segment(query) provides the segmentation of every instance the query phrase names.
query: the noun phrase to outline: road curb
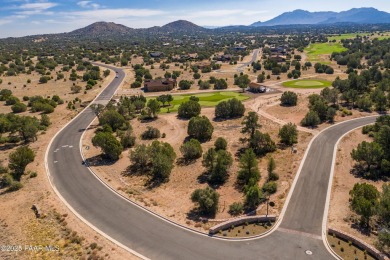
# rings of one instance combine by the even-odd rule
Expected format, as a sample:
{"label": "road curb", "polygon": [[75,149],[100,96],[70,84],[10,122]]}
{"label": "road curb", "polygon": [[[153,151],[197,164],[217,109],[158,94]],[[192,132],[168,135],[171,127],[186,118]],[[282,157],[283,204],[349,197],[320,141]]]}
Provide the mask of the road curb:
{"label": "road curb", "polygon": [[[140,258],[146,260],[150,260],[139,253],[124,245],[118,241],[112,238],[96,227],[80,215],[77,212],[62,196],[57,189],[54,184],[52,179],[48,165],[47,156],[53,141],[64,129],[78,117],[87,109],[93,104],[100,95],[111,83],[111,81],[106,87],[100,91],[98,95],[81,111],[61,128],[53,137],[50,141],[47,147],[45,152],[44,161],[46,172],[47,177],[49,181],[51,187],[57,196],[73,214],[89,227],[113,243],[127,251]],[[115,73],[115,69],[112,67],[103,66],[101,63],[97,65],[110,69]],[[120,84],[122,84],[124,78],[123,78]],[[119,69],[121,68],[116,68]]]}

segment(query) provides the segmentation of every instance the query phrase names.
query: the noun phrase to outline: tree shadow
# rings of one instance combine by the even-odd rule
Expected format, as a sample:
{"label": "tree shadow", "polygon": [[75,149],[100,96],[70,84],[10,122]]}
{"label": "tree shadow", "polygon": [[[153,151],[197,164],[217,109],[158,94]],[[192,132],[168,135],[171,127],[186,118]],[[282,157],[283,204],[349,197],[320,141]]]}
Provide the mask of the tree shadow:
{"label": "tree shadow", "polygon": [[147,174],[147,172],[139,170],[136,166],[132,165],[131,165],[127,167],[126,168],[123,172],[122,170],[121,175],[123,176],[143,176]]}
{"label": "tree shadow", "polygon": [[177,165],[180,166],[187,166],[192,164],[196,162],[197,159],[186,159],[183,157],[179,158],[178,158],[176,162]]}
{"label": "tree shadow", "polygon": [[197,177],[197,180],[199,184],[201,184],[208,183],[210,175],[210,173],[206,171],[203,171],[205,172],[201,172],[203,173]]}
{"label": "tree shadow", "polygon": [[191,220],[197,223],[201,222],[205,223],[210,218],[214,218],[215,216],[215,214],[205,214],[201,212],[199,208],[193,208],[186,214],[186,218],[189,220]]}
{"label": "tree shadow", "polygon": [[6,143],[8,144],[0,145],[0,151],[6,151],[14,148],[18,146],[20,146],[16,143]]}
{"label": "tree shadow", "polygon": [[88,166],[108,166],[113,165],[116,161],[108,159],[101,154],[96,156],[95,156],[85,159],[85,163],[84,164]]}
{"label": "tree shadow", "polygon": [[354,177],[368,180],[377,181],[381,180],[386,181],[388,180],[388,177],[382,175],[379,169],[371,169],[369,171],[366,167],[358,163],[353,166],[353,167],[350,171],[350,172]]}
{"label": "tree shadow", "polygon": [[372,228],[369,226],[363,226],[359,223],[353,223],[352,225],[351,223],[351,228],[355,229],[356,230],[360,233],[366,236],[370,236],[371,234]]}
{"label": "tree shadow", "polygon": [[154,189],[158,187],[164,183],[165,183],[169,180],[162,180],[159,178],[151,178],[146,181],[145,186],[148,190],[150,190]]}

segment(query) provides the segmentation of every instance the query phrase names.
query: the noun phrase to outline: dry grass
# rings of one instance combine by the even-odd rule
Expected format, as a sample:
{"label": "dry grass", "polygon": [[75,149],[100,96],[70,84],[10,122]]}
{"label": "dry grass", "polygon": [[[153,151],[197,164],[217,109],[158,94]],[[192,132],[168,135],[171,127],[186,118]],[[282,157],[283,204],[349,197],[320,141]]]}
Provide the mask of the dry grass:
{"label": "dry grass", "polygon": [[371,181],[356,177],[349,172],[353,168],[354,162],[351,157],[351,151],[357,147],[357,145],[363,141],[371,141],[372,139],[361,133],[361,129],[357,129],[350,133],[341,140],[338,149],[334,175],[328,220],[328,225],[335,228],[346,232],[368,243],[373,244],[376,239],[375,235],[368,236],[363,234],[356,229],[352,227],[351,219],[356,217],[355,213],[352,212],[349,206],[349,192],[356,183],[368,183],[373,185],[379,189],[380,191],[384,181]]}
{"label": "dry grass", "polygon": [[[23,176],[22,181],[24,187],[16,192],[1,194],[0,199],[1,208],[0,213],[1,233],[0,244],[21,245],[37,245],[44,244],[59,245],[64,254],[42,253],[23,252],[16,257],[20,259],[49,259],[80,258],[79,252],[86,256],[87,250],[80,248],[69,250],[73,247],[62,247],[62,231],[63,225],[56,223],[52,215],[55,210],[62,215],[67,214],[66,221],[68,230],[77,230],[79,235],[85,238],[85,247],[94,241],[104,248],[97,254],[109,259],[130,258],[129,253],[103,238],[73,215],[53,191],[48,181],[44,164],[44,155],[50,141],[57,131],[78,113],[68,110],[65,104],[57,107],[53,113],[49,115],[52,124],[44,134],[38,136],[38,140],[29,145],[36,153],[35,161],[28,166],[26,170],[37,172],[37,177],[30,179],[28,175]],[[71,82],[50,81],[46,84],[35,84],[39,80],[39,75],[20,75],[19,77],[3,78],[3,83],[0,88],[10,88],[17,97],[21,99],[25,95],[38,95],[51,96],[56,94],[65,100],[73,100],[76,96],[84,101],[91,100],[101,90],[98,86],[84,94],[69,94]],[[31,208],[32,204],[37,204],[48,217],[43,219],[36,219]],[[16,148],[6,149],[1,146],[0,160],[6,166],[8,155]],[[100,83],[104,89],[114,76],[113,71],[110,76]],[[14,259],[14,255],[1,252],[0,259]],[[0,113],[10,112],[9,107],[5,107],[0,101]],[[39,117],[38,113],[25,112],[25,114]],[[28,77],[33,82],[24,87]],[[7,85],[7,81],[11,81],[12,85]],[[7,255],[12,257],[2,257]]]}
{"label": "dry grass", "polygon": [[[94,171],[104,180],[115,189],[156,212],[177,221],[182,224],[201,229],[207,229],[208,225],[201,226],[188,218],[187,214],[195,207],[189,197],[195,189],[207,187],[207,184],[199,181],[200,176],[205,172],[200,159],[189,165],[176,165],[171,174],[169,182],[165,183],[158,187],[151,189],[145,186],[146,177],[137,175],[127,171],[130,162],[128,158],[129,151],[125,151],[119,161],[112,165],[108,166],[93,167]],[[275,203],[275,207],[270,208],[270,214],[279,214],[306,147],[311,138],[310,134],[300,133],[299,137],[298,154],[291,154],[290,149],[280,150],[272,154],[277,164],[276,172],[281,176],[278,185],[278,192],[270,197]],[[156,121],[145,123],[134,120],[131,123],[137,138],[137,144],[151,142],[139,140],[139,135],[149,126],[158,127],[162,133],[166,133],[166,138],[160,140],[168,142],[173,146],[179,158],[182,157],[179,148],[187,136],[186,132],[188,121],[176,119],[174,114],[160,115]],[[238,139],[243,136],[240,132],[242,118],[219,122],[213,122],[214,132],[212,140],[202,144],[203,151],[207,151],[213,144],[217,137],[225,137],[228,141],[228,150],[234,155],[243,146]],[[220,206],[216,218],[221,219],[229,218],[228,210],[230,203],[243,201],[243,193],[236,188],[236,176],[238,169],[238,157],[235,157],[234,163],[230,170],[230,176],[226,183],[216,190],[220,195]],[[261,131],[269,133],[274,141],[278,140],[279,125],[261,116],[260,122],[262,126]],[[94,133],[94,129],[90,129],[85,136],[83,147],[87,145],[92,148],[83,151],[87,159],[97,155],[101,152],[94,148],[90,141]],[[265,181],[267,173],[266,169],[268,158],[264,157],[259,160],[259,167],[262,177],[259,183],[261,187]],[[201,113],[213,120],[214,108],[203,108]],[[265,207],[260,207],[258,214],[265,214]]]}

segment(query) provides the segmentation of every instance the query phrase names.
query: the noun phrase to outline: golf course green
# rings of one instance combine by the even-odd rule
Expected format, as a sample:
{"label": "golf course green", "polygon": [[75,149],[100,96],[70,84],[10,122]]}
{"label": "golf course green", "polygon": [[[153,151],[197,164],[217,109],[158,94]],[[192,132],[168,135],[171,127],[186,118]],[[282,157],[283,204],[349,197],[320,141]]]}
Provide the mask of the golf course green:
{"label": "golf course green", "polygon": [[321,88],[328,87],[332,85],[331,81],[312,79],[303,79],[301,80],[294,80],[286,82],[285,82],[281,85],[285,86],[283,87],[294,88],[308,89]]}
{"label": "golf course green", "polygon": [[[335,43],[319,43],[311,44],[306,48],[305,49],[305,53],[306,51],[309,60],[313,62],[319,62],[320,60],[320,56],[323,55],[330,55],[334,52],[339,52],[346,51],[347,49],[343,47],[341,43],[337,42]],[[328,61],[323,61],[322,64],[331,63]]]}
{"label": "golf course green", "polygon": [[[250,98],[247,96],[241,93],[228,91],[229,92],[213,92],[197,94],[195,94],[173,95],[173,99],[174,99],[169,106],[162,107],[160,112],[163,113],[169,112],[173,112],[177,111],[180,104],[189,100],[191,96],[195,96],[199,98],[199,104],[203,107],[211,107],[215,106],[222,101],[225,101],[233,98],[237,98],[237,99],[242,101]],[[147,98],[147,100],[155,98],[156,97],[149,97],[151,98]]]}

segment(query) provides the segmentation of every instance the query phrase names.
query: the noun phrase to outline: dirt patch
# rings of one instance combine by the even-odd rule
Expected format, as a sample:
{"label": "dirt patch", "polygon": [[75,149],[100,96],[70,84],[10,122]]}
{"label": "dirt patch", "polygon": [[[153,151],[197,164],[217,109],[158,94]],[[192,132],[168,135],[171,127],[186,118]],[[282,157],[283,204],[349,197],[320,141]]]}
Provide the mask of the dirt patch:
{"label": "dirt patch", "polygon": [[[128,171],[129,161],[129,151],[125,151],[122,155],[121,159],[114,164],[109,166],[92,167],[93,171],[115,189],[135,201],[162,215],[189,227],[204,231],[208,229],[209,225],[202,225],[189,219],[187,214],[195,207],[190,198],[191,193],[197,188],[204,188],[208,185],[199,180],[205,169],[201,164],[201,158],[189,165],[176,165],[171,174],[169,181],[156,188],[151,189],[145,186],[146,177],[137,175]],[[275,202],[275,206],[269,208],[269,214],[278,215],[282,208],[283,204],[308,143],[313,135],[308,133],[300,132],[299,137],[298,152],[293,154],[290,149],[279,150],[272,154],[277,164],[276,172],[280,175],[277,193],[271,196],[270,200]],[[178,158],[182,157],[179,148],[187,136],[187,129],[188,121],[177,119],[175,114],[163,114],[154,122],[142,123],[137,120],[131,121],[138,144],[152,142],[140,140],[139,136],[149,125],[159,128],[162,133],[166,133],[166,138],[160,138],[161,141],[169,142],[174,148]],[[218,137],[224,137],[228,142],[228,150],[234,155],[243,146],[238,139],[243,136],[240,132],[242,119],[236,119],[227,121],[213,122],[214,131],[212,140],[201,145],[204,152],[211,148]],[[216,190],[220,195],[219,208],[215,219],[224,219],[232,217],[228,214],[229,205],[235,202],[243,202],[243,193],[235,187],[239,161],[238,157],[234,157],[234,163],[230,170],[230,176],[226,183]],[[90,158],[99,155],[100,151],[92,146],[91,141],[96,125],[92,125],[86,132],[83,142],[83,151],[86,158]],[[260,116],[261,131],[269,133],[274,141],[278,142],[279,124]],[[259,159],[259,167],[262,177],[258,185],[262,186],[266,179],[267,173],[266,169],[268,157]],[[213,121],[214,113],[214,108],[203,108],[201,113]],[[265,204],[258,209],[258,214],[266,214]],[[250,102],[244,102],[248,108]],[[86,145],[91,148],[86,150]]]}
{"label": "dirt patch", "polygon": [[[29,145],[36,153],[35,161],[27,166],[27,171],[37,172],[37,177],[31,179],[28,174],[22,177],[23,188],[16,192],[1,194],[0,199],[1,208],[0,213],[1,237],[2,245],[30,245],[34,246],[43,245],[59,246],[60,251],[43,253],[43,251],[35,252],[24,250],[16,255],[8,252],[0,252],[0,258],[5,259],[50,259],[64,259],[64,257],[79,258],[84,255],[90,250],[92,255],[93,249],[82,249],[95,242],[102,248],[95,253],[107,259],[135,258],[126,251],[101,236],[78,219],[63,203],[53,191],[48,181],[44,164],[44,156],[50,141],[58,130],[79,112],[66,109],[66,104],[58,106],[53,113],[49,115],[52,124],[44,134],[38,136],[38,140]],[[76,96],[84,101],[91,100],[113,79],[115,73],[111,72],[110,76],[87,93],[69,94],[71,82],[50,81],[46,84],[35,84],[39,80],[39,75],[24,75],[3,79],[3,83],[0,88],[10,88],[15,96],[21,99],[25,95],[31,96],[36,95],[51,96],[57,94],[66,101],[73,100]],[[73,245],[69,243],[71,237],[66,238],[64,230],[64,224],[59,223],[54,215],[55,211],[66,220],[66,228],[72,232],[77,230],[77,236],[83,237],[82,248],[79,244]],[[37,220],[31,208],[32,204],[38,204],[42,213],[48,217]],[[8,164],[8,156],[15,148],[10,149],[1,149],[0,158],[4,165]],[[4,102],[0,102],[0,113],[10,112],[9,107],[4,106]],[[35,116],[39,118],[39,114],[26,112],[26,115]],[[24,87],[27,77],[33,82]],[[7,85],[8,80],[13,84]]]}
{"label": "dirt patch", "polygon": [[351,151],[357,147],[362,141],[372,141],[372,139],[366,135],[362,135],[361,128],[351,132],[340,141],[337,153],[334,176],[330,204],[328,219],[328,225],[336,229],[338,229],[354,236],[372,245],[377,237],[373,235],[365,235],[352,227],[352,223],[350,219],[356,216],[351,210],[349,206],[349,192],[356,183],[368,183],[373,185],[380,191],[384,181],[371,181],[356,177],[349,172],[353,168],[354,163],[351,157]]}

